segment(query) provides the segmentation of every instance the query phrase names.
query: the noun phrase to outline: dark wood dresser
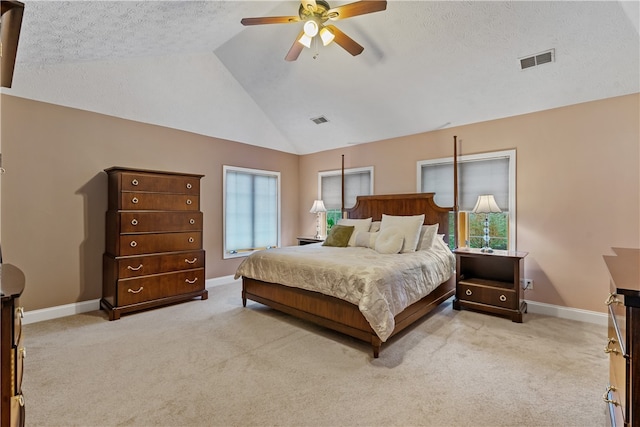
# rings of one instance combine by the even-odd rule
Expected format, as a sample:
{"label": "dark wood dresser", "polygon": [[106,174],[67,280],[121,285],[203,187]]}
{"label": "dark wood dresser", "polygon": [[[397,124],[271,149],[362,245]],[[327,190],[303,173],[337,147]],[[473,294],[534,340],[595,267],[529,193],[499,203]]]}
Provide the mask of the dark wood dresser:
{"label": "dark wood dresser", "polygon": [[113,167],[105,170],[108,176],[108,210],[106,214],[106,249],[103,258],[103,295],[100,307],[108,312],[110,321],[119,319],[121,314],[187,300],[197,297],[207,299],[208,293],[205,287],[205,253],[203,249],[203,215],[200,209],[200,175]]}
{"label": "dark wood dresser", "polygon": [[1,333],[0,374],[1,382],[0,427],[7,427],[24,426],[25,418],[25,403],[22,390],[22,378],[25,349],[23,344],[22,327],[23,308],[19,304],[19,299],[25,287],[25,277],[21,270],[11,264],[0,264],[1,314]]}
{"label": "dark wood dresser", "polygon": [[640,249],[612,248],[616,255],[610,256],[603,256],[610,275],[610,294],[606,301],[609,315],[608,330],[608,339],[603,351],[610,355],[610,367],[609,384],[603,397],[604,401],[608,404],[611,426],[640,426]]}

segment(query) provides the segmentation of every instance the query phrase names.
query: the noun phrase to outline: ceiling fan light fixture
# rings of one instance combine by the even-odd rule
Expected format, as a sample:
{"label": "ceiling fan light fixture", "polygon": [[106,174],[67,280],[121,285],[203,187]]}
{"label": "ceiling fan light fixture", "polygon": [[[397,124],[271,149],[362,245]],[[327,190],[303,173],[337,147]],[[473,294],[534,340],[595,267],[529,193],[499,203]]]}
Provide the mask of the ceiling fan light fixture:
{"label": "ceiling fan light fixture", "polygon": [[299,43],[308,48],[312,47],[311,46],[312,37],[309,37],[307,34],[303,33],[298,41]]}
{"label": "ceiling fan light fixture", "polygon": [[323,27],[320,31],[320,36],[322,40],[323,44],[323,46],[327,46],[329,44],[334,40],[335,36],[332,31],[328,28],[327,27]]}
{"label": "ceiling fan light fixture", "polygon": [[318,23],[314,20],[308,20],[304,25],[304,33],[310,38],[312,38],[318,34],[319,28]]}

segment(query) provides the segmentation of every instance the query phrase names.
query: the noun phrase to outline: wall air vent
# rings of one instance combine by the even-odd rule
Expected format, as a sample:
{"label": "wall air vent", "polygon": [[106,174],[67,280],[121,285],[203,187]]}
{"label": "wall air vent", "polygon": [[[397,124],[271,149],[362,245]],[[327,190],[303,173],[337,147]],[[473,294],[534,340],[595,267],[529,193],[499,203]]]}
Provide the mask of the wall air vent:
{"label": "wall air vent", "polygon": [[325,118],[327,117],[321,116],[314,118],[311,119],[314,123],[319,125],[320,124],[327,123],[328,121],[329,120]]}
{"label": "wall air vent", "polygon": [[533,67],[548,63],[555,61],[555,49],[550,49],[550,50],[537,54],[521,58],[520,59],[520,64],[522,70]]}

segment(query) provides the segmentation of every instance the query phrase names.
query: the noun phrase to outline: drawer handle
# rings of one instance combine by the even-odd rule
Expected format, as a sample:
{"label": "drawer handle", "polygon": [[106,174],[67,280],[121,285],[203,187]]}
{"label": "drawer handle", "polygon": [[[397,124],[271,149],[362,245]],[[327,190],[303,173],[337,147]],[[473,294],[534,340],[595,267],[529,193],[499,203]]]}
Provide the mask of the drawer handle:
{"label": "drawer handle", "polygon": [[144,288],[141,286],[140,288],[136,290],[132,290],[130,287],[127,292],[135,294],[140,293]]}
{"label": "drawer handle", "polygon": [[21,407],[24,407],[25,405],[24,398],[22,394],[14,396],[13,395],[13,399],[16,399]]}
{"label": "drawer handle", "polygon": [[133,219],[131,222],[131,223],[133,226],[137,226],[138,225],[138,221],[137,219]]}
{"label": "drawer handle", "polygon": [[501,295],[500,295],[499,299],[502,303],[503,302],[507,301],[507,297],[503,294]]}
{"label": "drawer handle", "polygon": [[130,245],[131,247],[135,247],[137,246],[137,242],[135,241],[131,241]]}
{"label": "drawer handle", "polygon": [[18,315],[20,319],[24,318],[24,308],[21,306],[16,308],[16,315]]}
{"label": "drawer handle", "polygon": [[26,357],[26,349],[25,347],[21,347],[19,350],[19,356],[21,359],[25,359]]}
{"label": "drawer handle", "polygon": [[191,284],[193,284],[197,282],[198,278],[197,277],[192,281],[188,279],[185,279],[185,282]]}
{"label": "drawer handle", "polygon": [[128,264],[127,269],[134,271],[136,271],[140,270],[143,266],[143,264],[141,264],[137,267],[133,267],[129,265]]}
{"label": "drawer handle", "polygon": [[191,199],[187,199],[186,202],[187,205],[191,205],[192,204],[192,200]]}
{"label": "drawer handle", "polygon": [[469,289],[468,288],[465,292],[465,293],[467,296],[471,296],[472,295],[472,291]]}
{"label": "drawer handle", "polygon": [[187,183],[186,186],[187,189],[191,189],[192,188],[192,184],[191,183]]}
{"label": "drawer handle", "polygon": [[139,200],[137,199],[139,198],[135,197],[132,199],[132,203],[137,204]]}
{"label": "drawer handle", "polygon": [[133,179],[131,183],[132,183],[133,186],[137,186],[139,183],[137,179]]}
{"label": "drawer handle", "polygon": [[197,257],[193,257],[195,258],[192,260],[185,259],[185,262],[190,264],[194,264],[197,260]]}
{"label": "drawer handle", "polygon": [[621,301],[617,299],[617,295],[611,292],[605,302],[606,305],[608,306],[614,303],[617,304],[622,304],[622,301]]}
{"label": "drawer handle", "polygon": [[615,355],[619,354],[619,351],[618,350],[614,348],[610,348],[609,346],[616,343],[616,340],[613,338],[609,338],[607,343],[604,348],[604,353],[608,354],[610,353],[614,353]]}
{"label": "drawer handle", "polygon": [[620,404],[618,401],[607,398],[610,391],[616,391],[616,387],[612,386],[608,386],[604,394],[603,395],[603,400],[607,403],[613,404],[615,406],[619,406]]}
{"label": "drawer handle", "polygon": [[195,219],[191,218],[189,221],[189,222],[191,225],[195,224]]}
{"label": "drawer handle", "polygon": [[189,237],[188,241],[190,242],[188,243],[192,243],[196,240],[192,237]]}

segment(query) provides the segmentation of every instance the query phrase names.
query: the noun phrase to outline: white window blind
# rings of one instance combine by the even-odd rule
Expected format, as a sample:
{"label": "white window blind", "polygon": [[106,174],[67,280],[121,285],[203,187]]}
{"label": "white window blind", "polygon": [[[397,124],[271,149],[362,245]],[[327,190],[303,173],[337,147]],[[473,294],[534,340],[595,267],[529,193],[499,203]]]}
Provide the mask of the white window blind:
{"label": "white window blind", "polygon": [[[345,170],[345,208],[350,208],[354,206],[358,195],[371,195],[373,192],[372,184],[373,180],[373,168]],[[341,171],[320,172],[320,196],[328,210],[340,209],[342,206],[342,182]]]}
{"label": "white window blind", "polygon": [[[510,170],[510,157],[500,157],[496,158],[467,160],[459,161],[458,166],[459,209],[465,211],[472,211],[479,195],[488,194],[493,194],[498,205],[503,211],[509,211],[510,207],[509,198]],[[422,164],[421,169],[421,192],[436,192],[435,200],[438,205],[445,207],[450,207],[454,205],[453,194],[453,160],[447,162]]]}
{"label": "white window blind", "polygon": [[224,231],[225,257],[249,253],[255,250],[279,246],[279,172],[262,171],[224,166]]}

